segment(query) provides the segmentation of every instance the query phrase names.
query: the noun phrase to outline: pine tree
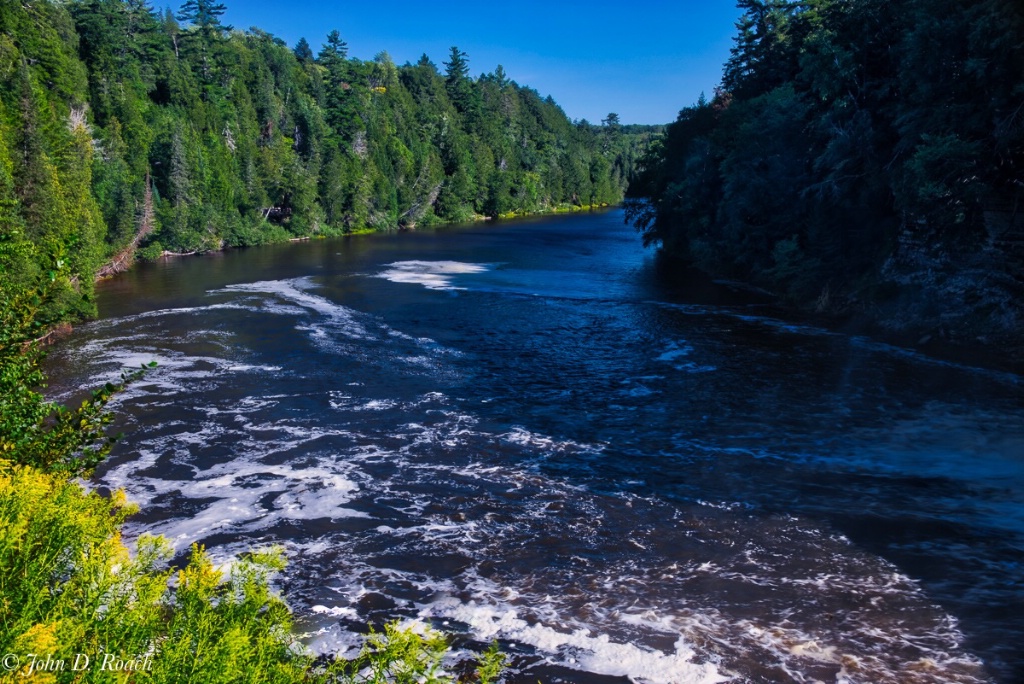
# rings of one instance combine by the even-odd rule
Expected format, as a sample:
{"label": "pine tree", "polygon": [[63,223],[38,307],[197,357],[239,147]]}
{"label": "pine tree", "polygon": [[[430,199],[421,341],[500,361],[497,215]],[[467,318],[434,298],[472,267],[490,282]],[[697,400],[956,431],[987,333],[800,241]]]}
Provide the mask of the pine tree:
{"label": "pine tree", "polygon": [[502,65],[500,63],[495,70],[494,75],[494,79],[499,89],[502,89],[509,85],[510,81]]}
{"label": "pine tree", "polygon": [[468,54],[455,46],[450,47],[450,57],[449,61],[443,63],[446,68],[446,80],[451,87],[467,78],[469,71],[468,59]]}
{"label": "pine tree", "polygon": [[348,50],[348,44],[341,38],[339,30],[335,29],[329,33],[325,44],[318,56],[318,61],[320,65],[327,69],[329,73],[334,73],[347,58]]}
{"label": "pine tree", "polygon": [[193,35],[198,43],[202,74],[205,81],[209,83],[218,52],[217,45],[224,35],[233,29],[232,27],[221,23],[220,18],[226,11],[226,6],[221,3],[217,3],[212,0],[186,0],[181,7],[177,17],[178,21],[187,22],[194,27]]}
{"label": "pine tree", "polygon": [[209,0],[186,0],[181,7],[177,16],[177,20],[191,24],[206,34],[221,35],[232,30],[232,27],[221,23],[220,18],[226,11],[226,5]]}
{"label": "pine tree", "polygon": [[469,71],[468,54],[453,45],[450,49],[450,57],[448,62],[443,62],[446,69],[446,86],[450,99],[459,111],[466,112],[470,107],[472,95],[472,86],[468,75]]}
{"label": "pine tree", "polygon": [[307,64],[314,61],[314,55],[308,41],[303,37],[301,37],[294,48],[294,53],[298,61],[302,64]]}

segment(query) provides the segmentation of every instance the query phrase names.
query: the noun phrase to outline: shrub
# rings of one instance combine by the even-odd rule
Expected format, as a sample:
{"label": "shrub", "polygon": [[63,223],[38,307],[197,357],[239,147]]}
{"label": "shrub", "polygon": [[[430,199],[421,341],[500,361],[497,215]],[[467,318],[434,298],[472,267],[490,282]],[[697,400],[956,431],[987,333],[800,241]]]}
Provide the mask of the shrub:
{"label": "shrub", "polygon": [[[389,624],[382,633],[372,633],[358,658],[318,664],[291,632],[291,615],[284,601],[269,588],[272,574],[284,568],[284,558],[278,549],[253,553],[232,564],[227,576],[215,567],[202,548],[194,545],[188,566],[175,573],[165,567],[172,550],[163,538],[143,535],[132,554],[120,538],[120,527],[135,510],[120,491],[108,498],[87,490],[60,474],[46,474],[36,468],[0,460],[0,640],[0,653],[13,654],[19,661],[4,661],[15,681],[50,682],[108,682],[290,684],[309,681],[336,684],[442,684],[457,681],[442,665],[449,651],[445,637],[429,628],[422,633]],[[483,655],[476,675],[481,683],[494,682],[504,659],[494,646]]]}

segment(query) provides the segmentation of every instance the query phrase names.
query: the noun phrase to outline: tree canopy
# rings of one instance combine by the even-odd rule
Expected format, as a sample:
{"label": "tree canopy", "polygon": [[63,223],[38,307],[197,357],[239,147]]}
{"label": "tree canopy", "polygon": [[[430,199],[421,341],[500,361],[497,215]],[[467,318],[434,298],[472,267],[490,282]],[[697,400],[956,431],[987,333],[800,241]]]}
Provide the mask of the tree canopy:
{"label": "tree canopy", "polygon": [[[742,0],[735,44],[714,97],[683,109],[660,143],[642,163],[644,170],[630,191],[629,214],[647,240],[707,271],[759,283],[803,304],[826,305],[830,293],[876,302],[908,293],[910,275],[898,289],[879,286],[898,277],[901,244],[914,244],[951,268],[975,264],[987,270],[986,280],[1003,282],[1000,301],[1009,302],[1023,294],[1012,283],[1024,270],[1020,256],[1010,248],[1022,231],[1024,152],[1024,5],[998,0],[965,3],[948,0],[800,0]],[[987,316],[1013,313],[994,304]]]}
{"label": "tree canopy", "polygon": [[613,142],[592,127],[571,123],[554,101],[510,80],[502,69],[472,78],[466,53],[454,47],[442,74],[426,55],[416,64],[395,65],[386,52],[369,61],[351,58],[340,30],[330,30],[317,54],[305,38],[292,48],[264,30],[237,31],[221,23],[226,6],[214,0],[187,0],[178,11],[155,11],[143,0],[40,0],[0,4],[0,228],[3,232],[0,265],[7,280],[33,283],[59,262],[69,268],[75,285],[52,301],[66,314],[77,305],[86,312],[93,274],[105,262],[127,263],[136,249],[149,256],[249,245],[295,237],[419,225],[575,205],[610,204],[620,201],[636,160],[652,131],[617,134]]}

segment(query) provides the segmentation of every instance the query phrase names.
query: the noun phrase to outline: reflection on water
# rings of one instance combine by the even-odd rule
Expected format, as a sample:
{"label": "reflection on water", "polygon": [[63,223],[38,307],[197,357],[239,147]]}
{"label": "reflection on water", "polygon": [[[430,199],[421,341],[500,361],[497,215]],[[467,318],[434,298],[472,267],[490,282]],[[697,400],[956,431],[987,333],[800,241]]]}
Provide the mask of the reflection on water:
{"label": "reflection on water", "polygon": [[366,624],[394,617],[430,622],[468,642],[498,639],[513,658],[513,681],[762,682],[1014,682],[1024,676],[1024,590],[1021,564],[1024,528],[1024,392],[1017,376],[930,359],[909,351],[782,319],[752,296],[697,280],[668,286],[617,211],[602,214],[263,248],[144,266],[100,289],[102,319],[79,329],[50,359],[65,394],[117,375],[121,367],[155,359],[161,366],[119,400],[127,437],[96,477],[103,486],[122,487],[144,507],[128,530],[164,533],[180,551],[198,540],[224,559],[252,545],[283,543],[291,560],[284,586],[314,649],[354,649]]}

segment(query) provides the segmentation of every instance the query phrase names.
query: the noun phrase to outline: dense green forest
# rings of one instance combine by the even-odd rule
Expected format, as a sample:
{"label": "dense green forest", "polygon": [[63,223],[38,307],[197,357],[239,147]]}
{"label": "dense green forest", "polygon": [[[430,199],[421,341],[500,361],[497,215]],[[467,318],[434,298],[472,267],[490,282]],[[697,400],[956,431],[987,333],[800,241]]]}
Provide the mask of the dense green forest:
{"label": "dense green forest", "polygon": [[704,271],[764,286],[803,306],[824,310],[859,309],[890,324],[973,339],[978,334],[1018,334],[1024,322],[1020,305],[1024,292],[1024,4],[1008,0],[740,0],[741,16],[732,52],[715,95],[684,109],[646,161],[641,178],[631,187],[628,214],[646,239]]}
{"label": "dense green forest", "polygon": [[636,161],[655,129],[620,126],[614,113],[600,125],[570,122],[554,101],[509,80],[502,67],[473,79],[467,54],[454,46],[440,70],[425,54],[416,64],[396,65],[384,51],[371,61],[352,59],[338,30],[330,32],[318,53],[305,38],[292,48],[262,29],[235,30],[220,21],[226,7],[211,0],[187,0],[177,13],[155,11],[143,0],[35,0],[0,3],[0,266],[6,279],[28,284],[65,265],[72,276],[54,316],[86,311],[93,273],[117,271],[139,250],[144,256],[201,251],[287,239],[620,202]]}

